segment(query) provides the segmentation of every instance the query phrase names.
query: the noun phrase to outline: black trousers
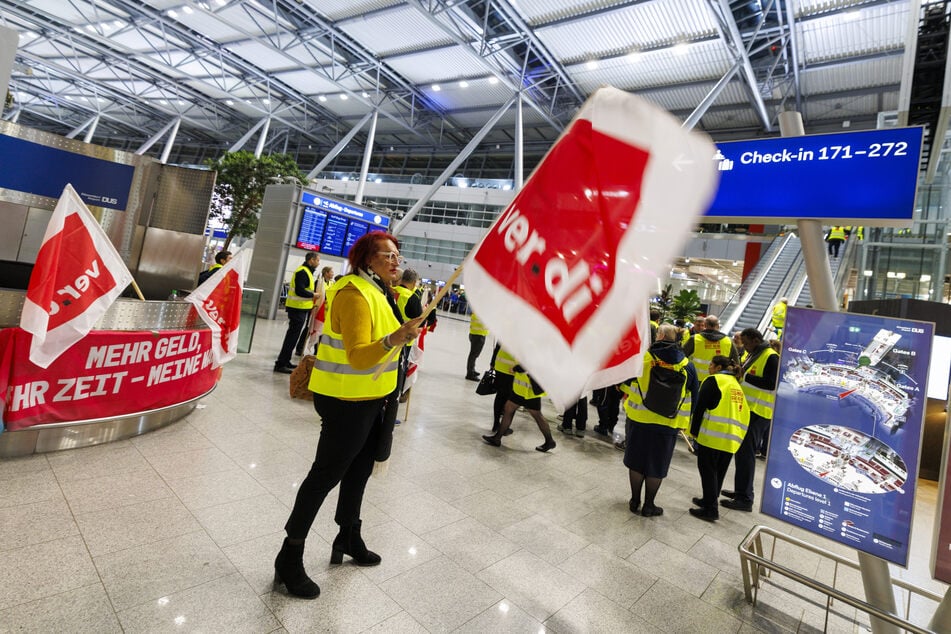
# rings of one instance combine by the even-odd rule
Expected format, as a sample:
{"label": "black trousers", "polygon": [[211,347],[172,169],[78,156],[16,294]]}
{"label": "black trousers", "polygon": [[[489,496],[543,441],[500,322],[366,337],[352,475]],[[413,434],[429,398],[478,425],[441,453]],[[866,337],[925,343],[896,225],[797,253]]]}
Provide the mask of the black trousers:
{"label": "black trousers", "polygon": [[719,497],[724,479],[733,455],[727,452],[711,448],[698,444],[696,448],[697,464],[700,476],[702,489],[703,507],[708,513],[715,516],[719,516]]}
{"label": "black trousers", "polygon": [[754,500],[754,483],[756,459],[756,452],[762,441],[763,436],[769,426],[770,420],[751,412],[748,430],[735,456],[735,476],[734,483],[735,499],[739,502],[745,504],[752,504]]}
{"label": "black trousers", "polygon": [[613,433],[614,428],[617,422],[623,394],[614,386],[610,386],[603,388],[603,396],[600,400],[597,406],[599,421],[598,425],[609,434]]}
{"label": "black trousers", "polygon": [[505,404],[509,399],[514,381],[514,375],[500,372],[496,372],[496,377],[495,384],[497,389],[493,405],[494,420],[492,430],[495,431],[499,428],[502,417]]}
{"label": "black trousers", "polygon": [[285,335],[280,353],[275,363],[277,367],[285,366],[290,364],[292,353],[300,338],[308,317],[310,310],[306,309],[286,308],[288,316],[288,328]]}
{"label": "black trousers", "polygon": [[374,456],[382,420],[384,398],[367,401],[345,401],[324,395],[314,394],[314,406],[323,421],[314,463],[299,489],[293,509],[285,525],[287,536],[292,539],[305,539],[326,496],[339,483],[340,489],[334,522],[343,527],[355,524],[359,519],[365,487],[373,468]]}
{"label": "black trousers", "polygon": [[400,351],[398,360],[397,377],[397,386],[393,393],[387,398],[384,410],[384,425],[393,426],[398,417],[399,404],[399,399],[403,392],[409,361],[409,347],[403,346]]}
{"label": "black trousers", "polygon": [[587,412],[588,402],[587,397],[582,397],[580,400],[566,410],[563,415],[563,428],[570,429],[574,423],[576,430],[585,431],[588,417],[588,410]]}
{"label": "black trousers", "polygon": [[485,343],[486,337],[483,335],[477,335],[469,333],[470,350],[467,360],[467,375],[471,375],[475,373],[475,363],[482,351]]}

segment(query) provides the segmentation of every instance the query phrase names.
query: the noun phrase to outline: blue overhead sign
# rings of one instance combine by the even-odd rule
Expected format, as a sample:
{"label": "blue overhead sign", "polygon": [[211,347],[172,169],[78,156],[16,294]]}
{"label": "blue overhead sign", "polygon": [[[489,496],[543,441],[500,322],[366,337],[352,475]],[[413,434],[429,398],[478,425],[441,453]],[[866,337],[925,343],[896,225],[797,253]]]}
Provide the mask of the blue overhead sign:
{"label": "blue overhead sign", "polygon": [[721,179],[717,193],[706,215],[706,221],[761,222],[792,222],[802,219],[824,220],[831,224],[854,225],[888,225],[907,224],[911,219],[914,208],[922,140],[922,128],[914,127],[820,135],[816,135],[718,143],[717,161]]}
{"label": "blue overhead sign", "polygon": [[370,231],[387,231],[390,223],[390,218],[373,211],[355,206],[338,200],[320,196],[311,192],[303,191],[300,200],[302,204],[301,223],[295,243],[297,248],[315,251],[328,255],[346,257],[353,243],[360,237]]}
{"label": "blue overhead sign", "polygon": [[389,217],[381,215],[377,212],[354,206],[345,202],[317,195],[310,192],[304,191],[301,195],[301,202],[305,205],[313,207],[317,209],[336,213],[354,219],[362,220],[368,223],[377,225],[386,229],[389,225],[390,221]]}
{"label": "blue overhead sign", "polygon": [[934,325],[930,323],[866,315],[830,312],[790,307],[783,333],[780,377],[772,420],[761,512],[845,545],[903,566],[907,566],[926,399],[926,387]]}

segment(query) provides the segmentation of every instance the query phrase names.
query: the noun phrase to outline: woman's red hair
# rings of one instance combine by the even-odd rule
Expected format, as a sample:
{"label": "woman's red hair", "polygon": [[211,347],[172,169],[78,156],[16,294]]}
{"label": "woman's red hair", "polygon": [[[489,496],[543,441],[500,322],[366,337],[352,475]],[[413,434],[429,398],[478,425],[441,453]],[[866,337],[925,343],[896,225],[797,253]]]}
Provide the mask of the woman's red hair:
{"label": "woman's red hair", "polygon": [[352,270],[362,269],[368,270],[373,257],[376,255],[383,241],[390,241],[399,250],[399,243],[396,237],[391,234],[381,231],[371,231],[360,238],[352,245],[348,255],[349,264]]}

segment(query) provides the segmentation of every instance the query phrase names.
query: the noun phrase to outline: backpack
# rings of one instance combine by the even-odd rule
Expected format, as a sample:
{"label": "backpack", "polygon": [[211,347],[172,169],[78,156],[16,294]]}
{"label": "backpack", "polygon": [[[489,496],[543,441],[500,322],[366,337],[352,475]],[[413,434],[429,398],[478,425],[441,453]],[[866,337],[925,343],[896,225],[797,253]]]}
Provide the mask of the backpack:
{"label": "backpack", "polygon": [[673,369],[667,365],[656,362],[652,355],[652,361],[646,394],[640,391],[640,381],[636,381],[643,405],[652,412],[671,419],[676,417],[684,397],[683,389],[686,383],[687,376],[685,371]]}

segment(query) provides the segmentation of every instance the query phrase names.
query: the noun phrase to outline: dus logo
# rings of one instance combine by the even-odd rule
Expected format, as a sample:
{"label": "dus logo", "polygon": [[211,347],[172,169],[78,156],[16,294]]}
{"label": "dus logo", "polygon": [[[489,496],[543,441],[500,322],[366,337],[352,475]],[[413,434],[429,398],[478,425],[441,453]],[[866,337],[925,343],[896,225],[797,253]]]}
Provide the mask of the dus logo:
{"label": "dus logo", "polygon": [[117,198],[106,197],[102,197],[101,200],[103,204],[117,204],[118,202]]}

